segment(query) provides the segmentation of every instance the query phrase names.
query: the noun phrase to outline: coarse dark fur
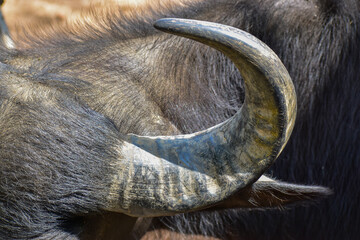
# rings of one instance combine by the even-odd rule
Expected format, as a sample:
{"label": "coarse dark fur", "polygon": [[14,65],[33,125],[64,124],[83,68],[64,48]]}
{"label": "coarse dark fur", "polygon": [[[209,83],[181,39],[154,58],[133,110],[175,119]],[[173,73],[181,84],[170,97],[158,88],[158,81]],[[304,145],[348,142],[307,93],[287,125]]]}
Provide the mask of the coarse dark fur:
{"label": "coarse dark fur", "polygon": [[[172,4],[141,8],[125,17],[111,11],[79,25],[51,31],[24,39],[19,50],[2,49],[0,53],[1,70],[0,93],[0,156],[2,163],[0,167],[0,214],[1,218],[0,237],[6,239],[43,238],[92,237],[84,231],[98,225],[106,228],[123,220],[123,216],[100,212],[107,194],[100,190],[109,188],[111,169],[102,159],[117,159],[110,149],[121,140],[121,134],[130,133],[149,135],[187,133],[207,128],[228,118],[241,106],[244,94],[240,75],[230,61],[221,54],[205,46],[177,37],[158,32],[152,26],[154,20],[164,17],[179,17],[205,20],[227,24],[249,31],[269,45],[282,59],[294,81],[298,96],[299,112],[294,132],[288,145],[271,171],[273,175],[283,180],[312,184],[322,184],[334,189],[335,195],[320,205],[309,207],[300,207],[287,211],[246,212],[230,211],[226,215],[218,213],[189,214],[157,219],[149,229],[166,227],[185,234],[199,233],[224,239],[356,239],[359,235],[360,211],[356,204],[360,196],[357,186],[360,181],[359,167],[360,118],[358,113],[360,109],[360,61],[359,2],[354,0],[333,1],[327,0],[312,1],[208,0],[203,2]],[[115,220],[114,222],[100,225],[87,214]],[[215,220],[211,225],[209,219]]]}
{"label": "coarse dark fur", "polygon": [[[360,141],[360,97],[358,93],[360,89],[360,33],[359,26],[360,10],[358,1],[239,1],[238,5],[225,13],[223,17],[236,16],[240,23],[231,23],[236,26],[247,30],[267,43],[280,57],[289,71],[297,90],[299,108],[297,122],[291,140],[271,171],[274,176],[284,180],[310,184],[321,184],[334,188],[334,196],[319,205],[308,207],[297,207],[289,211],[255,212],[237,212],[227,228],[217,227],[213,235],[221,237],[223,233],[229,238],[262,239],[357,239],[360,233],[360,210],[358,203],[360,192],[357,187],[360,182],[360,151],[357,146]],[[172,225],[168,220],[164,220],[169,227],[178,228],[183,224]],[[187,224],[196,231],[196,224]],[[206,218],[201,225],[206,226]],[[177,223],[181,217],[176,215]],[[229,23],[225,19],[219,21]]]}

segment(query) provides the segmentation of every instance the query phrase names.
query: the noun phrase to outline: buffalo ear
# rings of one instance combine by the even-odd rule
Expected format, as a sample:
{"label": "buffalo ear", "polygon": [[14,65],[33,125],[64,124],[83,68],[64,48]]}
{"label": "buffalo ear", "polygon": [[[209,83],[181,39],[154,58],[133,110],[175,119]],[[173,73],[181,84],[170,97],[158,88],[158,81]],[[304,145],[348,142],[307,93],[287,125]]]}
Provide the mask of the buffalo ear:
{"label": "buffalo ear", "polygon": [[315,200],[331,195],[332,191],[328,188],[316,186],[309,186],[287,183],[279,181],[263,176],[250,186],[240,191],[229,198],[212,207],[211,209],[247,208],[265,208],[280,207],[291,203]]}

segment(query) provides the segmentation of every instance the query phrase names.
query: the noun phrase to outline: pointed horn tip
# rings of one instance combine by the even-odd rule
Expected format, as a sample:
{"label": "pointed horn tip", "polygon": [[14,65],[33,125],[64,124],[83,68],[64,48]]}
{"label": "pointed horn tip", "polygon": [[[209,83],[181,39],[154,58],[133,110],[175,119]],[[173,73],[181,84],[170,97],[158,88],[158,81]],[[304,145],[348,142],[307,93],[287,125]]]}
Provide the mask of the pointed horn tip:
{"label": "pointed horn tip", "polygon": [[156,29],[161,30],[167,29],[166,28],[169,24],[170,23],[172,22],[173,23],[177,21],[179,19],[173,18],[163,18],[156,20],[153,25]]}
{"label": "pointed horn tip", "polygon": [[[281,107],[281,111],[274,110],[276,105],[280,109],[279,104],[287,101],[278,100],[292,95],[286,95],[286,89],[291,89],[282,78],[278,77],[279,69],[262,71],[268,66],[273,66],[273,60],[279,60],[273,57],[274,53],[270,50],[264,55],[263,50],[270,49],[253,36],[236,28],[219,24],[194,20],[166,18],[156,21],[153,26],[162,31],[196,40],[221,51],[233,61],[237,67],[242,66],[248,70],[243,75],[254,87],[249,90],[254,92],[264,92],[268,94],[259,94],[260,101],[254,97],[246,102],[249,107],[251,103],[267,103],[256,108],[258,109],[266,109],[270,107],[270,111],[257,111],[263,113],[264,119],[268,119],[268,116],[276,116],[276,121],[269,120],[262,124],[267,127],[270,123],[277,132],[271,131],[268,135],[271,140],[269,147],[262,145],[263,151],[258,151],[258,138],[251,138],[247,137],[256,130],[251,127],[247,128],[239,134],[232,134],[245,126],[244,122],[260,116],[256,114],[250,114],[246,109],[238,112],[236,116],[214,127],[195,134],[188,134],[175,139],[174,137],[135,137],[126,147],[122,148],[122,157],[132,159],[135,151],[139,163],[145,159],[151,159],[148,163],[150,167],[165,166],[166,174],[170,175],[173,171],[178,173],[176,166],[180,165],[184,179],[194,179],[199,175],[204,176],[200,186],[198,178],[193,185],[201,187],[192,189],[197,193],[189,192],[186,196],[186,203],[178,200],[178,192],[183,186],[178,187],[172,196],[167,195],[156,202],[169,204],[165,211],[163,205],[151,204],[150,213],[146,215],[162,214],[166,211],[171,212],[188,211],[205,207],[218,202],[242,188],[246,187],[261,175],[273,161],[275,154],[281,147],[277,139],[283,139],[283,135],[279,129],[285,129],[285,119],[280,113],[286,108]],[[226,166],[235,166],[227,172],[218,177],[217,172],[212,170],[225,165],[216,159],[224,159],[229,162]],[[252,155],[240,154],[245,152],[244,147],[251,147]],[[182,156],[188,156],[190,151],[192,163],[188,164],[187,158],[183,161]],[[169,178],[169,185],[176,187],[178,183]],[[215,143],[219,143],[221,151],[211,148]],[[138,210],[134,208],[133,210],[141,215],[145,214],[142,209]],[[275,77],[271,78],[263,72],[275,73]],[[213,196],[204,200],[204,193]],[[252,160],[265,159],[256,166],[257,162]],[[229,175],[235,184],[229,185]],[[214,137],[218,131],[222,132],[220,137]],[[301,192],[295,191],[295,196],[301,196]],[[204,137],[201,142],[197,140],[199,136]],[[227,151],[224,144],[232,149]],[[261,91],[270,87],[271,91]],[[189,139],[192,139],[194,144],[189,144]],[[266,60],[257,62],[265,56]],[[144,174],[141,179],[149,177]],[[233,159],[239,161],[232,164]],[[166,176],[162,172],[159,176]],[[185,162],[186,167],[180,164]],[[202,142],[201,146],[195,144]],[[237,174],[246,172],[246,174]]]}

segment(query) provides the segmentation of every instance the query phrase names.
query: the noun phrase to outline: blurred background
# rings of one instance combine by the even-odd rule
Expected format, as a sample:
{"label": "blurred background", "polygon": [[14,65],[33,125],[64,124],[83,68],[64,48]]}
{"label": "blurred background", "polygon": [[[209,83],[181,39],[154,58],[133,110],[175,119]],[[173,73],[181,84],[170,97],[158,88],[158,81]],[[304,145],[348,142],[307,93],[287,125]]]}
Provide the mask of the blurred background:
{"label": "blurred background", "polygon": [[18,33],[22,31],[24,28],[33,27],[37,27],[57,23],[62,24],[68,19],[70,21],[80,16],[81,12],[85,13],[91,9],[104,4],[114,4],[125,8],[132,7],[142,4],[148,0],[70,0],[5,0],[2,9],[5,20],[8,25],[12,37],[16,40]]}

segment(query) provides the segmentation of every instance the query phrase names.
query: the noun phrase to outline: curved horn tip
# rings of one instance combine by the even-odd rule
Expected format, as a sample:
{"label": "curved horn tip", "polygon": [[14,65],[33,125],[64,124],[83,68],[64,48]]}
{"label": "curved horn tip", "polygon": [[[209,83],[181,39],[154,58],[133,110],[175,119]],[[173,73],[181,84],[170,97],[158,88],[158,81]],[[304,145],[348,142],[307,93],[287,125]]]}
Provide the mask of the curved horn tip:
{"label": "curved horn tip", "polygon": [[[229,57],[240,72],[244,79],[246,92],[244,105],[233,117],[216,126],[197,133],[179,136],[158,136],[154,137],[127,135],[127,144],[123,145],[121,152],[122,163],[126,163],[127,159],[131,159],[131,166],[136,169],[137,176],[130,176],[126,179],[138,179],[140,182],[131,182],[135,189],[140,189],[144,195],[135,195],[130,199],[126,199],[125,205],[142,215],[145,210],[151,215],[190,211],[203,208],[217,203],[255,182],[274,161],[281,151],[287,140],[292,128],[296,109],[295,93],[291,80],[285,68],[279,59],[270,48],[250,34],[235,28],[215,23],[194,20],[178,19],[160,19],[153,24],[159,30],[186,37],[206,44],[219,50]],[[149,204],[147,198],[153,199],[155,195],[157,200]],[[147,172],[151,172],[154,179],[150,181]],[[148,206],[152,209],[139,208],[139,203],[143,206]],[[118,171],[124,171],[124,167],[120,167]],[[148,183],[144,189],[144,181]]]}

